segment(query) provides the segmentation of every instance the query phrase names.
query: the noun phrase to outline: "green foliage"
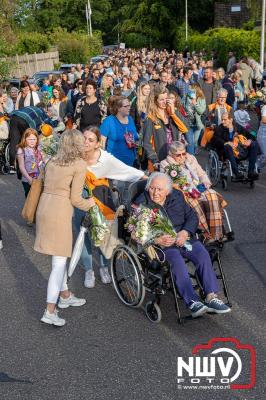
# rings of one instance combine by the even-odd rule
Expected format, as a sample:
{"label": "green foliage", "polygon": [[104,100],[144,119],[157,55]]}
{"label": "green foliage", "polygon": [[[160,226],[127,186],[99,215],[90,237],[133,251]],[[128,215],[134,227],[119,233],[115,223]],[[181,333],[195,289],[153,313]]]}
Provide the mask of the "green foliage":
{"label": "green foliage", "polygon": [[88,37],[88,35],[83,32],[74,32],[70,33],[63,29],[57,29],[50,35],[50,39],[52,43],[58,47],[60,61],[66,63],[79,63],[77,62],[88,63],[89,58],[101,53],[102,47],[101,35],[97,31],[92,37]]}
{"label": "green foliage", "polygon": [[[174,48],[177,50],[182,52],[185,48],[187,45],[185,35],[185,23],[183,23],[176,29],[173,41]],[[193,31],[193,30],[189,25],[188,28],[188,37],[198,34],[197,32]]]}
{"label": "green foliage", "polygon": [[137,48],[147,47],[149,46],[148,39],[147,37],[141,34],[137,33],[127,33],[122,36],[122,41],[126,43],[126,47]]}
{"label": "green foliage", "polygon": [[0,59],[0,81],[2,82],[6,80],[7,80],[10,75],[11,65],[8,61],[4,59]]}
{"label": "green foliage", "polygon": [[[218,60],[221,65],[225,66],[228,58],[228,51],[233,50],[238,58],[245,55],[257,59],[259,58],[260,44],[260,37],[258,33],[254,31],[249,31],[241,29],[227,28],[217,28],[206,31],[204,34],[195,33],[189,37],[188,44],[190,51],[197,51],[205,49],[209,54],[213,48],[218,52],[219,60]],[[176,43],[177,47],[178,49],[178,43]]]}
{"label": "green foliage", "polygon": [[242,27],[245,30],[252,31],[255,27],[255,20],[249,20],[249,21],[243,24]]}
{"label": "green foliage", "polygon": [[18,41],[15,50],[17,54],[26,54],[24,53],[32,54],[36,52],[36,53],[45,52],[49,50],[50,44],[47,35],[36,32],[21,32],[18,37]]}

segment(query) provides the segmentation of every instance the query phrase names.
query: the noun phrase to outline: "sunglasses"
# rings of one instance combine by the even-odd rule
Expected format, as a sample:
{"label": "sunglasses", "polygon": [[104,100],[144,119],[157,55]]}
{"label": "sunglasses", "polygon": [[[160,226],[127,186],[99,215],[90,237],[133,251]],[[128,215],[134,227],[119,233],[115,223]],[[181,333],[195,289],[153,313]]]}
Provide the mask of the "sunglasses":
{"label": "sunglasses", "polygon": [[178,158],[182,156],[185,156],[186,154],[186,152],[182,152],[184,153],[180,153],[174,154],[174,157],[178,157]]}

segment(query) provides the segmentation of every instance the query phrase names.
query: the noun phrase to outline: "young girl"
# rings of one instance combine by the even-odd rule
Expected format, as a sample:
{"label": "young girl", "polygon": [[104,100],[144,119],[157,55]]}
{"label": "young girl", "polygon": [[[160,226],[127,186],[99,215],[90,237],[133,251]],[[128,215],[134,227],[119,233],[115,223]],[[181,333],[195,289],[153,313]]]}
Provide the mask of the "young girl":
{"label": "young girl", "polygon": [[37,131],[29,127],[24,133],[20,142],[17,147],[17,157],[19,169],[22,175],[22,183],[26,198],[28,194],[33,180],[39,176],[40,172],[40,165],[42,161],[42,156],[40,151],[38,147],[39,143],[39,139]]}

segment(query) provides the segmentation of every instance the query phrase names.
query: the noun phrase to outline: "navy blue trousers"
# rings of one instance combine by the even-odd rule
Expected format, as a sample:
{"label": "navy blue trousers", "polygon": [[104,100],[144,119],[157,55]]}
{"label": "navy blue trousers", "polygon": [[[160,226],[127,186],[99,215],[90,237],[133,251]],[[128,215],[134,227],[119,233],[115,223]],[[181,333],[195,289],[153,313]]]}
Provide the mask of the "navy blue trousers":
{"label": "navy blue trousers", "polygon": [[173,247],[165,248],[164,249],[165,256],[171,267],[172,271],[178,291],[187,306],[191,305],[193,301],[198,301],[200,300],[194,290],[192,284],[184,258],[184,257],[190,260],[195,265],[198,276],[203,288],[205,295],[218,292],[218,284],[216,275],[214,271],[210,257],[208,252],[199,240],[192,242],[192,251],[189,251],[184,248]]}

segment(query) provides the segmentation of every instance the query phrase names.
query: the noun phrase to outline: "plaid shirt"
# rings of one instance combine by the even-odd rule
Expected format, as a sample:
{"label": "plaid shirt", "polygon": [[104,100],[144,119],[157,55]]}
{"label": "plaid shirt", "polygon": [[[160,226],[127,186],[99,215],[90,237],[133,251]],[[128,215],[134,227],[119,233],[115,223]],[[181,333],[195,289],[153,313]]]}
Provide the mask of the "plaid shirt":
{"label": "plaid shirt", "polygon": [[58,123],[58,121],[54,121],[50,119],[43,109],[38,107],[32,106],[28,106],[30,107],[25,107],[15,111],[10,114],[11,117],[14,116],[20,117],[28,123],[29,127],[34,129],[38,131],[41,125],[44,123],[48,124],[54,127],[56,127]]}
{"label": "plaid shirt", "polygon": [[177,80],[176,85],[178,93],[182,100],[187,94],[190,86],[192,82],[190,81],[186,82],[182,77],[181,79]]}

